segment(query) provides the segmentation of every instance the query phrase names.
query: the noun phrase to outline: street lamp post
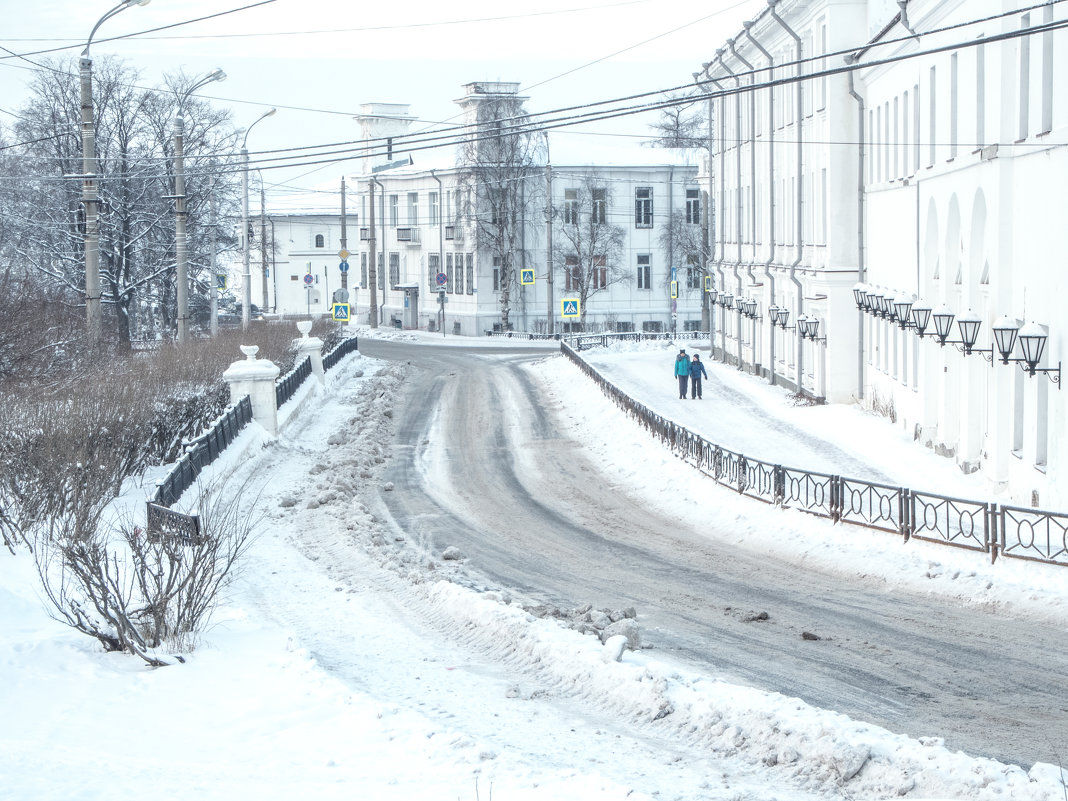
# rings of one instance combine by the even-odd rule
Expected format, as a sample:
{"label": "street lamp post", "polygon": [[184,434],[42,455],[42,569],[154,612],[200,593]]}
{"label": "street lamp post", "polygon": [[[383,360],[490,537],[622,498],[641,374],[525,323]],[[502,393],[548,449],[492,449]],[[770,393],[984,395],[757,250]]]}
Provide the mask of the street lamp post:
{"label": "street lamp post", "polygon": [[246,145],[249,132],[258,122],[276,113],[276,108],[271,108],[257,119],[246,129],[241,148],[242,170],[242,192],[243,198],[242,213],[243,271],[243,293],[242,328],[247,329],[250,323],[251,289],[250,256],[250,245],[248,233],[249,219],[249,196],[248,192],[249,170],[249,159]]}
{"label": "street lamp post", "polygon": [[85,267],[85,287],[88,342],[95,348],[100,343],[102,332],[101,293],[99,267],[99,191],[97,183],[95,138],[92,90],[92,61],[90,57],[90,46],[97,29],[107,20],[133,5],[146,6],[150,0],[123,0],[99,19],[91,31],[79,62],[80,80],[81,133],[83,156],[83,190],[82,195],[85,217],[84,251]]}
{"label": "street lamp post", "polygon": [[[226,74],[220,67],[216,69],[194,84],[179,97],[178,112],[174,121],[174,169],[175,173],[176,259],[177,331],[177,340],[179,344],[188,341],[189,291],[186,225],[187,220],[184,167],[184,106],[189,97],[198,89],[211,82],[225,80]],[[212,276],[212,290],[214,293],[214,276]]]}

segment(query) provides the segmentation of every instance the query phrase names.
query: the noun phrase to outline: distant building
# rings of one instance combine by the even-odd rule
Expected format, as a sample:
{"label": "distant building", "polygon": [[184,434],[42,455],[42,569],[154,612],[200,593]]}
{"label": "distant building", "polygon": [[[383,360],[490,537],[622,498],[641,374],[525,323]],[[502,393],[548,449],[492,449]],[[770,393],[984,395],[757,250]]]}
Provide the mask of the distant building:
{"label": "distant building", "polygon": [[[699,240],[705,198],[697,180],[697,166],[679,161],[673,151],[645,148],[635,151],[636,163],[619,166],[593,163],[546,167],[544,153],[530,163],[518,182],[522,211],[515,223],[514,261],[507,286],[511,300],[509,327],[517,331],[546,332],[551,314],[555,333],[579,329],[579,319],[561,316],[561,301],[580,297],[578,261],[563,251],[577,239],[588,250],[600,246],[598,237],[618,236],[618,246],[606,246],[604,256],[585,254],[595,265],[585,304],[585,330],[640,331],[699,330],[702,326],[705,264],[671,238],[680,225],[690,225]],[[478,202],[490,179],[463,163],[464,152],[429,158],[441,166],[426,166],[430,151],[402,152],[399,138],[411,133],[407,105],[366,104],[358,118],[362,140],[374,144],[361,175],[348,179],[346,234],[349,269],[346,286],[358,321],[367,322],[370,305],[370,178],[375,178],[376,301],[381,325],[441,330],[443,307],[445,332],[476,336],[501,328],[502,256],[486,243],[486,207]],[[340,197],[328,199],[337,211],[270,209],[276,245],[272,305],[281,314],[326,313],[340,286]],[[467,120],[477,120],[488,97],[521,102],[514,83],[468,84],[459,103]],[[554,249],[551,308],[545,197],[551,173]]]}
{"label": "distant building", "polygon": [[[1068,332],[1057,310],[1068,283],[1061,265],[1068,247],[1061,182],[1068,173],[1068,103],[1062,102],[1068,82],[1068,6],[1009,0],[769,0],[768,7],[722,47],[694,78],[705,88],[720,95],[709,103],[714,126],[708,186],[717,210],[712,233],[716,290],[755,299],[756,321],[717,306],[717,336],[724,356],[769,379],[834,402],[857,398],[969,472],[979,470],[1018,503],[1056,508],[1068,507],[1068,452],[1055,446],[1068,434],[1068,397],[1050,377],[1059,378]],[[1024,334],[1046,335],[1036,375],[1026,375],[1020,362],[1001,364],[993,330],[1021,327],[1009,358],[1023,359]],[[951,323],[944,346],[933,333],[938,319]],[[921,339],[912,309],[923,315],[932,313]],[[770,325],[778,309],[786,308],[787,328]],[[880,307],[879,313],[858,310],[857,298]],[[814,337],[800,337],[812,319],[817,323]],[[978,322],[974,348],[963,344]]]}

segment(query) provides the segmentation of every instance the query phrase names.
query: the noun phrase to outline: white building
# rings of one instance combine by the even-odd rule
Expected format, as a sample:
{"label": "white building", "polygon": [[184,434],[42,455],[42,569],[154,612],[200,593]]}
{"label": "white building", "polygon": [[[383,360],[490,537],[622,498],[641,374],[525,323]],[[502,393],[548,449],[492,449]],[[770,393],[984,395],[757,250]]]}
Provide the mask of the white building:
{"label": "white building", "polygon": [[[512,286],[511,326],[515,331],[546,332],[552,315],[555,333],[573,329],[577,320],[561,317],[561,301],[578,296],[564,265],[550,271],[547,253],[546,188],[551,180],[556,250],[566,238],[565,227],[577,223],[580,198],[589,198],[594,192],[598,218],[622,231],[622,244],[613,260],[605,264],[601,287],[587,298],[586,330],[699,330],[704,299],[701,263],[673,264],[665,237],[672,212],[700,230],[703,201],[695,165],[681,161],[674,151],[646,148],[634,150],[634,164],[553,164],[550,171],[542,160],[524,179],[523,193],[529,196],[520,231]],[[478,246],[469,183],[451,147],[444,157],[427,150],[410,154],[376,147],[377,155],[365,161],[363,174],[349,179],[346,200],[347,287],[357,321],[367,322],[372,293],[370,286],[370,180],[374,179],[375,301],[379,308],[379,324],[442,330],[440,295],[444,295],[444,331],[471,336],[500,329],[501,271],[492,253]],[[270,214],[276,238],[275,279],[272,283],[278,313],[328,312],[341,278],[338,253],[341,251],[340,187],[337,196],[328,200],[338,211],[329,214],[273,208]],[[409,107],[397,104],[366,104],[359,118],[362,140],[383,143],[410,133]],[[516,97],[517,83],[469,84],[458,102],[470,118],[487,97]],[[533,269],[533,283],[521,283],[521,268]],[[439,166],[427,166],[428,151]]]}
{"label": "white building", "polygon": [[[787,384],[832,401],[860,399],[969,471],[979,470],[1014,502],[1057,509],[1068,505],[1068,454],[1054,448],[1064,437],[1068,398],[1060,389],[1060,363],[1068,338],[1056,319],[1056,303],[1067,280],[1059,266],[1068,247],[1064,202],[1055,182],[1068,176],[1068,104],[1060,101],[1068,84],[1068,4],[997,0],[769,0],[768,8],[726,44],[695,78],[720,96],[710,102],[715,128],[709,187],[717,208],[713,234],[717,288],[757,300],[757,322],[718,308],[724,349],[747,368]],[[993,329],[1031,324],[1019,332],[1048,335],[1035,376],[1000,360]],[[801,340],[797,330],[772,329],[767,319],[772,305],[787,306],[791,326],[801,314],[818,320],[816,339]],[[922,338],[917,335],[916,316],[906,304],[935,310]],[[906,315],[860,313],[855,295]],[[944,346],[933,333],[939,311],[951,325]],[[974,348],[964,347],[969,320],[980,323]],[[1023,359],[1020,336],[1010,358]]]}

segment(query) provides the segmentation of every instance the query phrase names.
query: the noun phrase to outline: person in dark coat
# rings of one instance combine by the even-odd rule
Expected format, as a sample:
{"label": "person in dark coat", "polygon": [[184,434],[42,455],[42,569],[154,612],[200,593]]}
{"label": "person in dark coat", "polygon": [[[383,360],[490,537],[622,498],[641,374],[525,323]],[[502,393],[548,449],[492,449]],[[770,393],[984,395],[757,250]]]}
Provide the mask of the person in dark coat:
{"label": "person in dark coat", "polygon": [[690,362],[685,350],[681,350],[676,358],[674,368],[674,375],[678,378],[679,386],[680,399],[685,399],[687,390],[687,386],[690,373]]}
{"label": "person in dark coat", "polygon": [[689,367],[689,371],[691,391],[691,399],[702,399],[702,377],[707,378],[707,373],[703,364],[700,359],[699,354],[695,354],[692,358]]}

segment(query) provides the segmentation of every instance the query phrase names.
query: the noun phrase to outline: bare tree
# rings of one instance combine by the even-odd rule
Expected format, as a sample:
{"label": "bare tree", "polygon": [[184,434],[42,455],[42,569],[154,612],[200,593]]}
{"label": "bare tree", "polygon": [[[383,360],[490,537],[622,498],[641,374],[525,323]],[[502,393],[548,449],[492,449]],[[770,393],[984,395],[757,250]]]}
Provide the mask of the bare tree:
{"label": "bare tree", "polygon": [[658,235],[659,245],[668,255],[672,264],[680,268],[677,279],[679,283],[679,294],[700,292],[702,300],[702,328],[708,331],[710,323],[708,296],[705,292],[705,277],[711,274],[709,266],[712,255],[701,195],[696,202],[689,202],[686,211],[674,210]]}
{"label": "bare tree", "polygon": [[648,143],[655,147],[674,149],[693,149],[707,152],[710,146],[709,139],[708,117],[705,108],[700,101],[685,95],[676,94],[669,97],[676,103],[661,110],[659,119],[650,126],[656,136]]}
{"label": "bare tree", "polygon": [[577,187],[566,189],[563,208],[555,211],[554,218],[556,222],[553,249],[554,268],[563,273],[565,282],[564,291],[578,294],[580,305],[580,323],[585,326],[589,298],[615,284],[626,280],[628,274],[623,266],[621,257],[626,236],[625,229],[610,222],[609,213],[611,194],[608,186],[599,184],[594,176],[586,175],[581,178]]}
{"label": "bare tree", "polygon": [[498,277],[500,324],[502,330],[509,330],[514,290],[519,285],[515,269],[525,258],[523,231],[541,189],[540,182],[532,179],[541,175],[539,163],[544,163],[542,135],[529,129],[529,119],[524,107],[524,99],[511,92],[487,91],[484,97],[479,95],[482,86],[477,84],[472,94],[475,120],[461,147],[459,186],[464,215],[473,222],[477,251],[492,258]]}

